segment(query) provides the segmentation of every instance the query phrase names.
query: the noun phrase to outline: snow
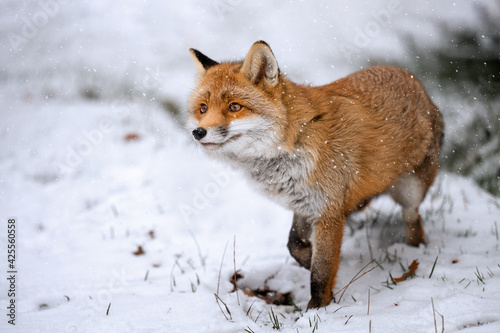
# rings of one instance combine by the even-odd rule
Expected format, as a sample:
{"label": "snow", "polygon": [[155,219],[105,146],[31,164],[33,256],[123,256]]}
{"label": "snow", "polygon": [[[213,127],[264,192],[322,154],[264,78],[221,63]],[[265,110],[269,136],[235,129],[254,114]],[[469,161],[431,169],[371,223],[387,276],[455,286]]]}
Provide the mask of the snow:
{"label": "snow", "polygon": [[[474,17],[469,14],[476,2],[437,7],[430,4],[340,1],[312,4],[296,0],[287,5],[257,1],[171,1],[167,2],[103,1],[74,2],[49,0],[37,2],[5,1],[0,22],[0,68],[0,212],[4,227],[0,232],[0,268],[7,275],[7,219],[16,218],[17,236],[16,327],[7,323],[8,289],[6,278],[0,279],[1,332],[216,332],[272,332],[271,307],[285,332],[369,332],[416,332],[434,332],[433,300],[439,332],[442,314],[446,332],[500,332],[500,200],[485,193],[470,180],[442,172],[421,208],[428,244],[415,249],[404,245],[399,208],[387,197],[379,197],[367,209],[348,220],[335,292],[345,286],[374,257],[380,265],[351,284],[338,302],[318,310],[304,311],[309,299],[309,272],[296,264],[285,248],[292,214],[256,193],[238,173],[207,158],[191,141],[182,124],[182,117],[174,117],[160,105],[170,100],[184,111],[195,73],[187,48],[194,47],[217,60],[241,58],[255,40],[263,39],[270,43],[283,71],[298,82],[322,84],[358,69],[368,58],[406,52],[397,35],[406,31],[431,47],[437,32],[431,22],[439,17],[450,25],[474,25]],[[268,305],[261,299],[234,292],[230,278],[237,269],[243,277],[237,282],[241,289],[268,288],[280,293],[291,293],[296,306]],[[390,279],[401,276],[413,260],[420,262],[415,277],[394,285]],[[389,11],[391,19],[374,31],[375,13]],[[18,47],[11,43],[11,32],[27,40]],[[350,57],[341,51],[346,43],[357,48]],[[371,33],[365,44],[357,44],[367,32]],[[30,22],[40,25],[27,34]],[[47,21],[33,21],[43,13]],[[145,254],[134,255],[140,246]],[[490,9],[494,1],[483,1]],[[226,304],[217,303],[214,293]],[[373,262],[363,272],[377,265]]]}

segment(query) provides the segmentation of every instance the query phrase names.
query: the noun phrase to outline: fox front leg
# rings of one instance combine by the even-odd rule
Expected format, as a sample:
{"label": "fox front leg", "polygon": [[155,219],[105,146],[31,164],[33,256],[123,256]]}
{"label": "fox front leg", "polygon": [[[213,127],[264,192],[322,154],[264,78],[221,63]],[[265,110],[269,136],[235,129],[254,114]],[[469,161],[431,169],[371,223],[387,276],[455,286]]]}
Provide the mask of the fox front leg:
{"label": "fox front leg", "polygon": [[294,213],[292,226],[290,230],[288,242],[287,246],[291,255],[299,264],[309,270],[311,266],[312,249],[312,245],[310,241],[310,238],[312,230],[312,222],[307,218],[296,213]]}
{"label": "fox front leg", "polygon": [[345,219],[346,217],[333,214],[324,214],[315,225],[313,233],[314,243],[311,266],[311,298],[307,307],[308,309],[321,307],[329,305],[333,298],[332,291],[335,284],[340,258],[340,252],[342,240]]}

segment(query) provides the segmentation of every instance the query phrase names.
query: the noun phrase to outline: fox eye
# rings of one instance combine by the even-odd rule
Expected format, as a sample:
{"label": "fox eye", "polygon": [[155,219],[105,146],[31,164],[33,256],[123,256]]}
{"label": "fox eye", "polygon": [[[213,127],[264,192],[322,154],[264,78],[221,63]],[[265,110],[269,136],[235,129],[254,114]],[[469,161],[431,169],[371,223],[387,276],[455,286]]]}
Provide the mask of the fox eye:
{"label": "fox eye", "polygon": [[237,112],[241,110],[241,108],[242,108],[240,104],[236,103],[231,103],[229,106],[229,111],[233,112]]}
{"label": "fox eye", "polygon": [[200,113],[202,114],[206,112],[208,108],[206,104],[201,104],[200,107]]}

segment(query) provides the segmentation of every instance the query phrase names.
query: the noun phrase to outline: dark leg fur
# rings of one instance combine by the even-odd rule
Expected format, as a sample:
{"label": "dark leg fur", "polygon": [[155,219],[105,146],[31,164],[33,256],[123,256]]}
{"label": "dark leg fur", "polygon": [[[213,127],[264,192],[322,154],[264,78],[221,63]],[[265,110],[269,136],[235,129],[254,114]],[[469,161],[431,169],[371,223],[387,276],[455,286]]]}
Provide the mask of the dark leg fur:
{"label": "dark leg fur", "polygon": [[299,264],[309,270],[311,266],[312,249],[312,245],[310,241],[311,231],[311,225],[306,218],[301,216],[297,214],[294,214],[292,226],[290,230],[288,242],[288,248],[292,257],[296,259]]}

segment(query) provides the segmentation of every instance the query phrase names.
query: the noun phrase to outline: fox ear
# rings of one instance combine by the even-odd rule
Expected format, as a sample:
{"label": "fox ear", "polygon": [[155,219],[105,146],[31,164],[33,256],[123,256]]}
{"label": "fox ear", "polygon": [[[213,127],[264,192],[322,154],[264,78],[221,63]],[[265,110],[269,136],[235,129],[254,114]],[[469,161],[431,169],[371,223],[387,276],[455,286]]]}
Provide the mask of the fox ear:
{"label": "fox ear", "polygon": [[218,64],[217,62],[211,59],[203,54],[199,51],[192,48],[189,49],[189,50],[194,61],[198,76],[201,77],[205,74],[206,70],[211,67]]}
{"label": "fox ear", "polygon": [[258,84],[263,81],[267,85],[273,87],[278,84],[279,68],[275,57],[271,49],[267,43],[263,41],[258,41],[253,44],[245,58],[242,65],[241,72],[247,76],[254,84]]}

